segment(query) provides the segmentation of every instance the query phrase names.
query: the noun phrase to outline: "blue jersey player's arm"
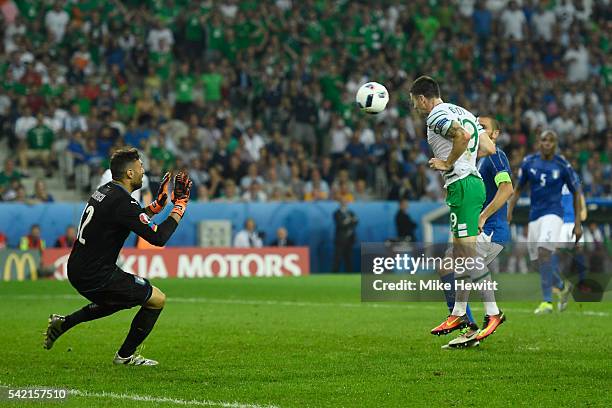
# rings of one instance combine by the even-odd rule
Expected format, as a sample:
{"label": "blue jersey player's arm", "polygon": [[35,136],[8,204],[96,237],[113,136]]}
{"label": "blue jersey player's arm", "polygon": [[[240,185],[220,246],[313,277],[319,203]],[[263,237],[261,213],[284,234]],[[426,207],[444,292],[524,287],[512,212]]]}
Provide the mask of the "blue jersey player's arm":
{"label": "blue jersey player's arm", "polygon": [[511,198],[508,204],[508,210],[507,217],[508,223],[511,223],[512,219],[512,214],[518,200],[521,194],[523,187],[529,182],[528,176],[530,168],[530,158],[528,155],[523,161],[519,170],[518,177],[518,181]]}
{"label": "blue jersey player's arm", "polygon": [[561,177],[567,186],[569,191],[573,194],[574,218],[574,234],[578,243],[582,235],[581,217],[582,211],[582,195],[580,183],[577,174],[565,159],[561,159]]}
{"label": "blue jersey player's arm", "polygon": [[481,232],[484,225],[490,216],[494,214],[506,203],[513,193],[513,188],[511,178],[511,169],[507,158],[503,151],[498,148],[495,154],[487,157],[483,160],[489,160],[495,171],[495,175],[494,180],[497,187],[497,191],[493,199],[481,213],[479,219],[479,229]]}

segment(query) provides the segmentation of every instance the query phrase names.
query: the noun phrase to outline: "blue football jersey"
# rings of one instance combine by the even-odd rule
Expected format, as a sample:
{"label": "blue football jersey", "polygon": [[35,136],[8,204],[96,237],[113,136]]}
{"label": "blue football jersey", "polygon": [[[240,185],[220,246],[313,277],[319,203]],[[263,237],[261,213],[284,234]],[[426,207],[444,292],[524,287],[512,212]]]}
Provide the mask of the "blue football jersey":
{"label": "blue football jersey", "polygon": [[[483,205],[483,209],[491,202],[497,193],[499,180],[509,180],[511,177],[511,170],[509,162],[506,155],[501,149],[497,148],[495,154],[479,159],[477,167],[485,185],[486,191],[486,198]],[[507,220],[507,202],[502,207],[492,215],[488,219],[482,230],[488,235],[493,234],[492,241],[498,243],[504,243],[510,241],[510,232]],[[504,172],[508,176],[503,176]]]}
{"label": "blue football jersey", "polygon": [[529,221],[533,221],[545,215],[553,214],[563,218],[564,213],[561,201],[561,194],[564,183],[572,194],[579,188],[578,180],[574,177],[575,173],[568,161],[559,155],[554,155],[551,160],[544,160],[539,153],[527,156],[524,160],[519,171],[519,178],[518,185],[521,189],[525,184],[529,183],[531,200]]}

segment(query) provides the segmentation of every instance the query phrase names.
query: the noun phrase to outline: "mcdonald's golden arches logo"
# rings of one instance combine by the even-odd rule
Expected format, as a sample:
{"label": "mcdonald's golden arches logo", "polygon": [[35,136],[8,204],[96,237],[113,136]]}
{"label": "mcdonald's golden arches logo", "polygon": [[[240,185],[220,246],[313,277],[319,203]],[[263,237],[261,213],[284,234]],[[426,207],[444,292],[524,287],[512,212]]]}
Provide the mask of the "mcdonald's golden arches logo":
{"label": "mcdonald's golden arches logo", "polygon": [[15,275],[18,281],[22,281],[26,279],[26,266],[29,266],[30,280],[37,280],[37,262],[31,252],[11,251],[5,260],[3,277],[4,281],[8,281],[12,280],[12,268],[14,265]]}

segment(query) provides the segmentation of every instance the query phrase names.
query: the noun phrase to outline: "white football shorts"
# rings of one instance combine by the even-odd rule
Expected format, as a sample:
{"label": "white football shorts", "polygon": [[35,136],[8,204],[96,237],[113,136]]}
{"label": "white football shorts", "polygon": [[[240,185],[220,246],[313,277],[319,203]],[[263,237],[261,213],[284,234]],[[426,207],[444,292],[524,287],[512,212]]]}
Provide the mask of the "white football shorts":
{"label": "white football shorts", "polygon": [[528,223],[528,246],[529,256],[532,261],[538,259],[538,248],[544,248],[552,252],[554,252],[561,241],[561,231],[563,223],[563,219],[559,216],[554,214],[548,214]]}

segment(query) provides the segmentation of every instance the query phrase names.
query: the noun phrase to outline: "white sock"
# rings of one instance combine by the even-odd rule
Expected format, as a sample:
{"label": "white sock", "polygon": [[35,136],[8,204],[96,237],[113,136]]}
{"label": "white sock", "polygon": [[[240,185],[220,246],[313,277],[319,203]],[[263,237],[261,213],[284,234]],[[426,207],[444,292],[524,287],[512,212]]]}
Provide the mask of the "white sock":
{"label": "white sock", "polygon": [[[451,314],[457,316],[462,316],[466,314],[466,311],[470,290],[456,290],[455,297],[455,303]],[[470,281],[467,277],[463,277],[463,281],[464,280],[468,282]]]}
{"label": "white sock", "polygon": [[499,309],[496,303],[497,302],[484,302],[485,313],[490,316],[497,315],[500,313]]}
{"label": "white sock", "polygon": [[[495,300],[495,295],[493,290],[488,290],[484,289],[480,290],[483,301],[486,314],[491,316],[499,314],[500,312]],[[491,282],[489,275],[481,280],[479,281],[483,283]]]}
{"label": "white sock", "polygon": [[455,316],[462,316],[466,314],[467,302],[463,302],[455,301],[455,302],[452,313],[451,314]]}
{"label": "white sock", "polygon": [[[455,316],[462,316],[466,315],[467,304],[471,290],[459,289],[455,286],[456,291],[455,292],[455,303],[451,314]],[[475,246],[470,246],[473,244],[467,244],[467,246],[463,244],[459,244],[453,247],[453,256],[456,261],[461,258],[465,259],[474,257],[475,253]],[[463,271],[459,272],[455,271],[455,285],[460,281],[466,283],[471,282],[474,275],[473,269],[464,267]]]}

